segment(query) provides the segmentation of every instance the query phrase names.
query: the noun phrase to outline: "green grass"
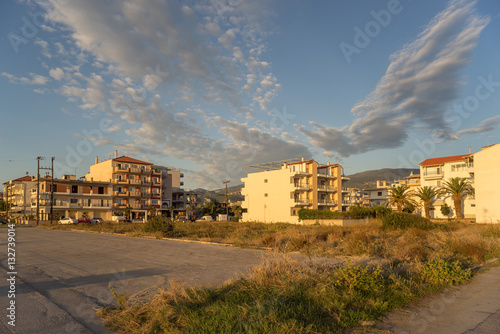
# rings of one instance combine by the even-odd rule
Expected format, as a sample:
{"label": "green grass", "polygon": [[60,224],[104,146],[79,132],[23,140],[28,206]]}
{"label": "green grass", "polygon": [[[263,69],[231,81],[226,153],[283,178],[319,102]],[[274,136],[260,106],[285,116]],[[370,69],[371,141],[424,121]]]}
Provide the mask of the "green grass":
{"label": "green grass", "polygon": [[446,285],[434,277],[440,277],[442,270],[448,279],[460,276],[462,271],[455,272],[455,266],[451,269],[440,263],[433,265],[431,270],[423,268],[419,271],[408,272],[397,268],[368,267],[349,265],[340,267],[324,264],[299,262],[288,258],[269,261],[254,269],[252,274],[215,288],[199,287],[184,287],[173,281],[172,287],[147,304],[115,309],[102,309],[97,312],[106,322],[109,329],[119,333],[296,333],[342,333],[348,328],[355,327],[361,320],[373,320],[392,309],[403,306],[426,293],[440,290]]}
{"label": "green grass", "polygon": [[250,275],[214,288],[185,286],[172,282],[171,288],[144,305],[129,305],[126,294],[113,293],[119,306],[115,309],[104,309],[97,311],[112,331],[124,333],[340,333],[364,320],[373,320],[392,309],[401,307],[427,293],[437,291],[447,286],[466,282],[473,274],[468,268],[500,255],[500,228],[496,226],[453,222],[436,223],[435,228],[429,230],[410,226],[403,228],[383,228],[381,221],[374,220],[369,225],[349,227],[224,222],[159,224],[149,232],[145,232],[144,224],[106,224],[67,226],[44,226],[44,228],[77,229],[102,233],[118,233],[126,235],[159,238],[165,237],[227,243],[237,246],[269,248],[280,253],[294,252],[329,257],[349,256],[374,261],[381,266],[364,266],[348,265],[341,267],[325,264],[299,262],[288,258],[266,262]]}

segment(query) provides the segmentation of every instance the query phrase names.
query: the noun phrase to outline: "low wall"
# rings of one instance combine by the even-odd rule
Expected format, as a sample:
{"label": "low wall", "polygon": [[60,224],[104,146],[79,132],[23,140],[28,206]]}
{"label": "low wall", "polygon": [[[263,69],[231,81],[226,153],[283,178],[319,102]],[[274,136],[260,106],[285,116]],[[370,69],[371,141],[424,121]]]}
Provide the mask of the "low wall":
{"label": "low wall", "polygon": [[365,225],[369,223],[369,218],[367,217],[363,219],[314,219],[302,220],[302,224],[305,225],[311,225],[318,224],[328,226],[346,226]]}

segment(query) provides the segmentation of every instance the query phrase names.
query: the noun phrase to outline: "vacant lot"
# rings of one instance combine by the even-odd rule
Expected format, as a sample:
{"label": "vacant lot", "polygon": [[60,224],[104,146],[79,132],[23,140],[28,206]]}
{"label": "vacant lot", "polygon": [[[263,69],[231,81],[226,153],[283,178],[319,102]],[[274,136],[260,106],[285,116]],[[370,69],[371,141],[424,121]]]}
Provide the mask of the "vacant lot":
{"label": "vacant lot", "polygon": [[374,220],[368,226],[348,227],[305,226],[282,224],[236,223],[176,223],[164,230],[146,233],[141,225],[126,225],[106,224],[90,226],[58,226],[52,228],[71,229],[83,229],[100,233],[122,233],[130,236],[178,238],[231,244],[243,247],[259,247],[282,252],[301,252],[305,254],[330,257],[346,256],[353,259],[352,263],[341,266],[315,262],[307,263],[290,259],[272,261],[254,269],[250,275],[214,288],[175,285],[147,304],[129,305],[126,294],[115,294],[119,308],[100,310],[99,314],[113,331],[145,333],[176,332],[194,333],[231,332],[313,333],[342,332],[364,320],[374,320],[389,310],[400,307],[430,292],[436,292],[450,285],[463,283],[473,276],[479,264],[500,255],[500,226],[471,224],[459,222],[438,224],[429,229],[412,228],[400,229],[383,229],[380,221]]}

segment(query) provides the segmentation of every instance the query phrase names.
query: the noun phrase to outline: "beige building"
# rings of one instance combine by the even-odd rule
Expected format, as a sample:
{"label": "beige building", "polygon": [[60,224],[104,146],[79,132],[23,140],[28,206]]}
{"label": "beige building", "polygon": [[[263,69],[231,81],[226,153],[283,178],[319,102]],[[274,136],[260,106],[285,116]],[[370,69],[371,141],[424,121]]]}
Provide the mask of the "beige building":
{"label": "beige building", "polygon": [[337,211],[343,211],[348,205],[343,202],[343,183],[349,180],[342,175],[342,167],[337,164],[319,165],[315,160],[286,160],[248,166],[248,176],[240,180],[245,184],[241,192],[245,198],[242,204],[244,221],[256,221],[268,223],[278,222],[299,223],[298,212],[301,208]]}
{"label": "beige building", "polygon": [[499,175],[500,167],[500,144],[496,144],[490,146],[484,147],[478,152],[474,153],[474,177],[476,212],[476,221],[479,223],[500,223],[500,179]]}
{"label": "beige building", "polygon": [[10,216],[14,217],[23,216],[27,216],[37,213],[32,211],[31,204],[31,192],[36,189],[36,183],[33,177],[29,176],[25,176],[20,178],[3,183],[4,189],[4,201],[9,204],[8,212]]}
{"label": "beige building", "polygon": [[389,190],[390,186],[387,181],[383,180],[377,180],[375,188],[368,188],[363,190],[364,195],[362,199],[364,207],[370,207],[383,206],[387,200],[389,195]]}
{"label": "beige building", "polygon": [[130,206],[132,219],[147,219],[148,214],[151,207],[161,209],[162,189],[162,171],[152,168],[152,163],[147,162],[124,156],[118,157],[117,151],[115,151],[115,158],[99,162],[97,158],[95,164],[90,166],[90,172],[84,177],[90,181],[98,181],[111,182],[113,190],[112,197],[112,207],[116,214],[123,213]]}
{"label": "beige building", "polygon": [[50,213],[52,209],[54,220],[56,216],[61,218],[68,217],[78,219],[85,213],[91,218],[101,218],[104,220],[111,220],[112,208],[112,185],[110,182],[88,181],[83,178],[77,180],[75,175],[64,175],[62,179],[56,179],[52,180],[48,177],[41,178],[39,183],[40,191],[40,195],[37,199],[37,189],[36,185],[31,194],[31,209],[36,213],[38,200],[39,214],[39,220],[46,220],[50,219]]}
{"label": "beige building", "polygon": [[[461,155],[435,158],[428,159],[420,163],[420,182],[421,186],[430,186],[438,188],[442,187],[444,182],[453,177],[459,177],[469,179],[472,185],[476,188],[474,181],[474,155],[470,154]],[[441,213],[441,208],[445,203],[450,207],[451,213],[450,217],[455,215],[453,201],[450,195],[443,195],[432,203],[431,214],[431,218],[446,218]],[[465,218],[476,218],[476,199],[472,196],[466,196],[462,203],[462,212]]]}

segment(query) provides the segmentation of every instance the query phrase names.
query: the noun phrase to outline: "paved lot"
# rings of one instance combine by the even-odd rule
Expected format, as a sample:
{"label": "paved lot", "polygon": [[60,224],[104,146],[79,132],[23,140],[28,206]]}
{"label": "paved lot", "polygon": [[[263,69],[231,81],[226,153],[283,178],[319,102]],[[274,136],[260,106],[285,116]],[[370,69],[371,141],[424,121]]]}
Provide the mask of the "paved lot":
{"label": "paved lot", "polygon": [[146,239],[68,231],[46,230],[22,227],[16,228],[16,266],[15,285],[16,327],[8,325],[9,291],[7,256],[7,229],[2,227],[0,231],[0,263],[3,273],[3,278],[0,282],[0,311],[0,333],[35,333],[39,334],[70,333],[107,333],[100,319],[95,316],[94,308],[112,305],[114,300],[107,286],[112,285],[119,293],[127,289],[132,301],[149,300],[159,289],[168,287],[168,282],[172,279],[191,284],[208,284],[215,285],[248,271],[250,266],[259,264],[264,256],[269,256],[268,252],[178,241]]}
{"label": "paved lot", "polygon": [[406,334],[410,333],[435,334],[495,334],[500,333],[500,267],[493,267],[478,275],[468,284],[451,288],[438,295],[428,297],[416,304],[402,310],[392,312],[385,317],[383,323],[378,326],[382,331],[373,333],[385,333]]}

